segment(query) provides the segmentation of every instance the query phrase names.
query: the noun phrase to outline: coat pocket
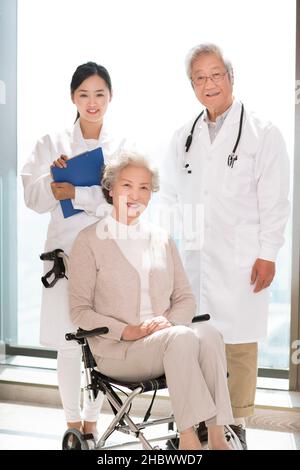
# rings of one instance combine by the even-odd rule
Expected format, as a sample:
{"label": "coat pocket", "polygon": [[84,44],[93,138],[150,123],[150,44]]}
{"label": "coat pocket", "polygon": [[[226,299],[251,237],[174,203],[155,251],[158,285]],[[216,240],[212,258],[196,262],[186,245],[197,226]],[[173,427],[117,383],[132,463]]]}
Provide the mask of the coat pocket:
{"label": "coat pocket", "polygon": [[224,173],[222,188],[225,195],[229,196],[233,196],[244,195],[249,194],[253,188],[254,182],[254,165],[253,158],[250,157],[240,156],[232,168],[226,164],[226,167]]}
{"label": "coat pocket", "polygon": [[235,232],[235,262],[237,266],[242,267],[251,267],[259,255],[260,246],[259,237],[259,233],[260,227],[257,223],[252,225],[244,225],[236,227]]}

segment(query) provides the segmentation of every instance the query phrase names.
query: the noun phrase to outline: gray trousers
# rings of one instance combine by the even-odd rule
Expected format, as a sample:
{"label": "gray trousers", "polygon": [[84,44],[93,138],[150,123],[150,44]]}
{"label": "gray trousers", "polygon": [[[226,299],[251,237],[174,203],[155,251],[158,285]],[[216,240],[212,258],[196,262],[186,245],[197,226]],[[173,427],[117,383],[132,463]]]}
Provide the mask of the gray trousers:
{"label": "gray trousers", "polygon": [[178,430],[182,431],[205,420],[208,426],[215,424],[221,425],[233,423],[233,419],[227,383],[227,372],[225,352],[225,347],[220,333],[214,328],[206,323],[200,323],[196,327],[174,326],[161,330],[141,339],[131,342],[124,360],[95,357],[99,371],[108,376],[122,381],[141,381],[158,377],[164,373],[166,377],[171,403]]}

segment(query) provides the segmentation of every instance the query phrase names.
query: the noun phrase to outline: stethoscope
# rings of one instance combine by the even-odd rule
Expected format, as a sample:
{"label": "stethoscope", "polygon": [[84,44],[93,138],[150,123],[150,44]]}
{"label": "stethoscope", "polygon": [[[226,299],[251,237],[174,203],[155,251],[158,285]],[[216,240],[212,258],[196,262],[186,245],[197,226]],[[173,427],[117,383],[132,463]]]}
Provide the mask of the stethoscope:
{"label": "stethoscope", "polygon": [[[232,151],[229,155],[227,159],[227,165],[231,168],[233,168],[235,162],[238,158],[236,151],[240,141],[242,131],[244,111],[244,106],[241,102],[241,109],[239,125],[239,129],[237,137],[236,142]],[[195,127],[197,123],[204,113],[204,109],[197,117],[194,122],[191,129],[190,133],[187,138],[185,145],[185,152],[187,153],[192,143],[193,135]],[[186,170],[188,175],[192,173],[191,164],[185,157],[183,164],[183,170]]]}

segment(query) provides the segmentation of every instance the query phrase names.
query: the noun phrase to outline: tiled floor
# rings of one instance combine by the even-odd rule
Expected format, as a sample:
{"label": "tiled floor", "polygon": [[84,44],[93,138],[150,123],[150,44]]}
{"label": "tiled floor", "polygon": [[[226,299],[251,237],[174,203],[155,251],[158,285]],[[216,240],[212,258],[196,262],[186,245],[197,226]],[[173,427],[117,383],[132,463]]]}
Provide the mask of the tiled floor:
{"label": "tiled floor", "polygon": [[[30,449],[37,450],[43,450],[48,449],[59,450],[61,447],[61,442],[65,429],[64,415],[62,409],[1,401],[0,404],[0,450]],[[247,432],[249,449],[270,450],[284,449],[285,450],[300,449],[300,433],[281,432],[255,429],[248,429]],[[127,436],[119,433],[114,433],[110,439],[110,444],[118,444],[128,440]],[[105,429],[111,418],[109,414],[102,414],[99,423],[100,431]],[[165,431],[166,427],[164,424],[164,429],[158,430],[150,430],[153,436],[153,431],[159,433]]]}

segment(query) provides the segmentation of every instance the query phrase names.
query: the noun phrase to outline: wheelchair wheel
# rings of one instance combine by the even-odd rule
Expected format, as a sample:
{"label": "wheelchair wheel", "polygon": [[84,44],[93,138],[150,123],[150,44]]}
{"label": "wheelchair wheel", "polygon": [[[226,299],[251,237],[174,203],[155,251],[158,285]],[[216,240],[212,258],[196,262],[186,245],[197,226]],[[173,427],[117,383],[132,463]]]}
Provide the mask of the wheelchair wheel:
{"label": "wheelchair wheel", "polygon": [[[232,429],[228,424],[224,426],[225,437],[226,439],[234,450],[244,450],[239,439]],[[200,423],[198,430],[197,429],[199,439],[202,445],[206,444],[207,438],[207,428],[205,431],[205,426],[202,425],[205,423]],[[166,442],[166,448],[169,450],[177,450],[179,447],[179,437],[170,439]],[[176,425],[174,422],[168,424],[168,430],[171,431],[176,430]]]}
{"label": "wheelchair wheel", "polygon": [[242,444],[241,443],[238,437],[233,430],[229,425],[225,425],[224,427],[225,431],[225,435],[227,442],[229,442],[233,449],[236,450],[243,450]]}
{"label": "wheelchair wheel", "polygon": [[79,430],[70,428],[72,429],[67,429],[63,437],[62,446],[62,450],[89,450],[89,446],[87,440],[85,440],[83,435]]}

